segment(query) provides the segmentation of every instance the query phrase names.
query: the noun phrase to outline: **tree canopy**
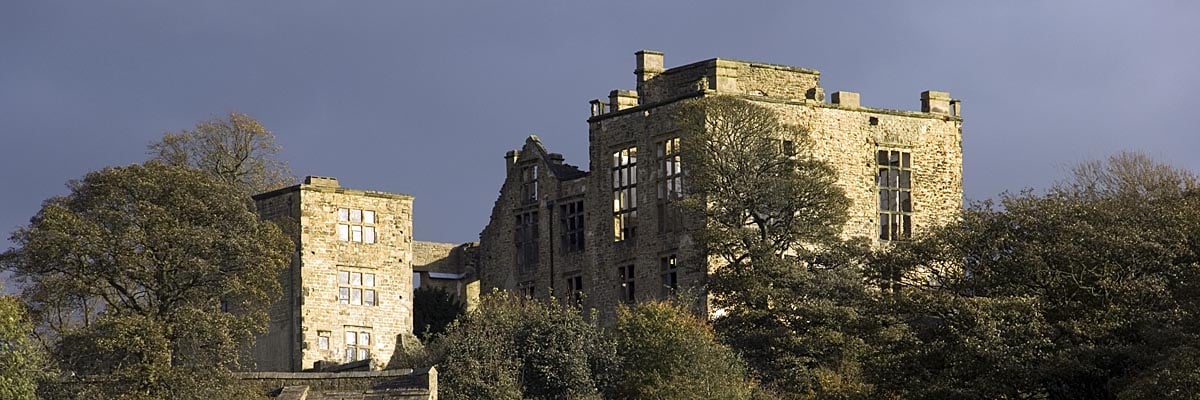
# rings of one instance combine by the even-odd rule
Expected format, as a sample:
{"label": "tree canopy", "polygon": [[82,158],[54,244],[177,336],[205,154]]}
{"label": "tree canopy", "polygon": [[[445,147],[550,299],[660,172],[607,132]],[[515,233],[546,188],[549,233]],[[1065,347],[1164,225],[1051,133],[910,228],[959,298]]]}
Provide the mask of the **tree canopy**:
{"label": "tree canopy", "polygon": [[16,400],[32,400],[36,398],[35,394],[39,378],[45,377],[48,367],[41,345],[34,340],[33,324],[29,317],[24,305],[19,299],[9,296],[0,296],[0,367],[0,398]]}
{"label": "tree canopy", "polygon": [[439,360],[441,397],[448,399],[527,399],[599,398],[601,392],[610,391],[614,376],[610,375],[615,365],[615,347],[603,337],[594,320],[585,319],[576,309],[556,304],[495,293],[482,298],[479,306],[451,324],[443,335],[436,337],[432,347]]}
{"label": "tree canopy", "polygon": [[[16,230],[11,239],[18,247],[3,254],[3,265],[27,283],[24,296],[49,340],[57,340],[56,359],[67,373],[127,375],[138,382],[128,385],[112,385],[106,389],[130,388],[128,392],[146,394],[170,388],[177,393],[186,382],[201,388],[200,379],[179,377],[177,373],[227,371],[239,368],[241,353],[266,326],[266,307],[279,296],[278,273],[289,263],[293,244],[273,223],[260,220],[243,191],[200,171],[151,162],[144,165],[108,168],[87,174],[82,180],[70,182],[70,195],[48,199],[29,225]],[[145,371],[167,371],[157,375]]]}
{"label": "tree canopy", "polygon": [[683,306],[665,302],[648,302],[619,308],[612,334],[617,348],[621,349],[615,398],[668,400],[677,399],[750,399],[756,387],[749,377],[746,365],[732,350],[718,341],[712,328],[707,322],[699,319]]}
{"label": "tree canopy", "polygon": [[251,195],[294,184],[288,164],[276,158],[279,147],[275,143],[275,136],[253,117],[243,113],[231,112],[226,119],[216,119],[200,122],[195,128],[174,133],[167,132],[159,141],[151,143],[148,147],[152,158],[171,165],[191,167],[208,173],[236,187],[244,193]]}
{"label": "tree canopy", "polygon": [[[887,335],[879,346],[890,351],[872,364],[883,391],[907,398],[1027,398],[1084,399],[1143,398],[1148,393],[1180,393],[1182,387],[1200,388],[1200,381],[1185,369],[1195,363],[1194,345],[1200,340],[1200,197],[1194,176],[1135,154],[1119,154],[1105,161],[1082,164],[1073,177],[1044,194],[1029,192],[1002,196],[998,207],[988,203],[976,204],[965,213],[962,222],[898,249],[879,266],[904,271],[900,289],[886,300],[880,323]],[[1169,385],[1161,390],[1153,389],[1150,381]]]}

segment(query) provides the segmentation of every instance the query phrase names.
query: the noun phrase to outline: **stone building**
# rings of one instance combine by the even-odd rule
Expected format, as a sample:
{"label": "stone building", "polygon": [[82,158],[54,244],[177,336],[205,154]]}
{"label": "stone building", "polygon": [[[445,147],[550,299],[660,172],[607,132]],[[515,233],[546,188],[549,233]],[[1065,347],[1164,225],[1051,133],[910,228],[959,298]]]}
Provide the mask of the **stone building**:
{"label": "stone building", "polygon": [[636,90],[613,90],[606,100],[592,100],[589,120],[589,172],[565,163],[561,155],[549,152],[537,137],[528,137],[524,146],[505,155],[506,177],[486,228],[480,234],[478,275],[484,288],[499,288],[539,297],[556,296],[609,312],[619,303],[661,298],[674,291],[700,287],[711,268],[673,212],[670,199],[686,185],[687,162],[678,156],[679,135],[670,114],[681,101],[709,96],[736,96],[776,110],[784,122],[807,128],[813,140],[812,156],[830,163],[839,173],[838,182],[852,202],[843,236],[872,238],[878,243],[908,239],[914,232],[953,221],[962,208],[961,106],[945,92],[927,91],[920,95],[920,111],[887,110],[862,106],[858,92],[834,92],[827,103],[818,71],[796,67],[714,58],[665,70],[662,52],[643,51],[636,53]]}
{"label": "stone building", "polygon": [[479,282],[473,278],[477,257],[477,243],[459,244],[413,241],[413,290],[425,287],[441,289],[452,295],[468,309],[472,309],[476,304],[479,297]]}
{"label": "stone building", "polygon": [[369,369],[381,369],[389,362],[400,338],[412,335],[412,262],[413,258],[412,217],[413,198],[407,195],[342,188],[336,179],[310,176],[301,184],[253,196],[262,218],[278,221],[297,243],[297,251],[289,268],[281,277],[284,298],[271,306],[269,331],[257,340],[253,353],[257,371],[299,371],[327,365],[364,362]]}

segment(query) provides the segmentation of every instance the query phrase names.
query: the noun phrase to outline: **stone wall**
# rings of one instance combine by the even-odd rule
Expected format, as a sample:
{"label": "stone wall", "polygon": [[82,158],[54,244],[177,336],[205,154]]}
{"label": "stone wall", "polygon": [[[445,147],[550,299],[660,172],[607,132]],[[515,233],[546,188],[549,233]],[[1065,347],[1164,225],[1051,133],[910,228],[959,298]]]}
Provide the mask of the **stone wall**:
{"label": "stone wall", "polygon": [[[257,338],[251,353],[252,360],[249,364],[256,370],[267,371],[293,371],[293,364],[299,350],[296,334],[299,330],[299,320],[297,316],[299,309],[299,296],[296,289],[300,287],[299,280],[299,258],[294,256],[287,269],[280,274],[279,281],[282,291],[282,299],[271,304],[268,310],[269,319],[267,332]],[[297,218],[300,214],[300,192],[296,190],[282,190],[265,194],[261,197],[256,198],[256,205],[259,213],[262,218],[276,221],[286,233],[298,244],[300,230]]]}
{"label": "stone wall", "polygon": [[877,172],[875,153],[878,149],[910,151],[912,156],[913,232],[920,232],[955,221],[962,208],[962,176],[961,119],[947,115],[839,106],[809,101],[790,101],[748,96],[746,99],[755,101],[776,111],[786,123],[798,125],[808,130],[813,146],[809,153],[830,164],[839,172],[838,184],[845,190],[852,203],[843,233],[844,237],[878,238],[878,187],[875,179]]}
{"label": "stone wall", "polygon": [[440,288],[452,294],[470,310],[478,303],[480,289],[476,272],[478,243],[459,244],[413,241],[413,265],[414,279],[420,279],[420,286],[414,281],[414,290],[419,287],[435,287]]}
{"label": "stone wall", "polygon": [[362,372],[348,372],[330,373],[320,372],[298,373],[268,372],[243,373],[237,374],[242,382],[250,386],[265,399],[271,398],[284,400],[437,400],[437,372],[435,367],[416,371],[408,369]]}

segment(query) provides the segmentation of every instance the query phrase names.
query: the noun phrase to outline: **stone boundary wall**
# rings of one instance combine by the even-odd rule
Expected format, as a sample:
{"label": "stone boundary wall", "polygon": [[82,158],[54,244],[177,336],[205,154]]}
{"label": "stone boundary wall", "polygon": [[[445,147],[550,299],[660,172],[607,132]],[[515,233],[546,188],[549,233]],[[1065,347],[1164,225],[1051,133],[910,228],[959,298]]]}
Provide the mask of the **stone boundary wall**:
{"label": "stone boundary wall", "polygon": [[375,371],[341,372],[244,372],[235,374],[242,381],[257,388],[269,398],[285,399],[291,397],[309,400],[330,399],[437,400],[437,372],[435,367],[417,370],[406,369]]}

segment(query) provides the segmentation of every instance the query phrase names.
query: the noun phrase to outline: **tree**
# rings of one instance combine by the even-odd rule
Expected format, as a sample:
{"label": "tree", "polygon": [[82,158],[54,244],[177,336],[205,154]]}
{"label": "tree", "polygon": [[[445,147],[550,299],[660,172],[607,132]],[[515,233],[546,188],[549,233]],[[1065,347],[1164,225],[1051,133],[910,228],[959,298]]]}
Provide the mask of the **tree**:
{"label": "tree", "polygon": [[598,398],[601,393],[610,393],[614,384],[615,348],[601,333],[594,321],[585,319],[577,309],[559,304],[494,293],[482,298],[479,306],[451,324],[444,335],[436,337],[431,347],[441,355],[439,383],[441,397],[448,399],[531,399]]}
{"label": "tree", "polygon": [[447,326],[459,317],[465,310],[464,305],[454,297],[454,295],[442,288],[429,286],[425,286],[415,290],[413,303],[414,315],[414,332],[417,337],[423,340],[429,340],[432,336],[443,333]]}
{"label": "tree", "polygon": [[754,388],[745,365],[732,350],[718,341],[711,327],[682,306],[660,302],[648,302],[629,307],[619,307],[613,332],[615,344],[621,349],[617,398],[626,399],[749,399]]}
{"label": "tree", "polygon": [[250,195],[264,192],[293,184],[293,178],[287,163],[275,158],[279,148],[275,143],[275,136],[258,121],[247,114],[231,112],[227,119],[215,119],[199,123],[194,129],[164,134],[162,139],[149,145],[149,152],[153,159],[172,165],[189,167],[204,171],[236,187],[244,193]]}
{"label": "tree", "polygon": [[0,398],[18,400],[33,400],[38,382],[45,374],[47,367],[41,346],[34,339],[32,322],[29,318],[24,305],[16,298],[9,296],[0,296],[0,366]]}
{"label": "tree", "polygon": [[[28,226],[18,229],[10,238],[18,247],[3,254],[3,266],[27,281],[26,298],[43,327],[64,328],[48,338],[57,340],[56,358],[66,372],[79,375],[104,374],[134,380],[126,385],[101,385],[107,396],[164,396],[169,388],[176,397],[189,387],[204,392],[226,372],[238,369],[241,353],[266,326],[268,305],[281,295],[277,277],[290,260],[293,244],[275,224],[259,220],[244,192],[199,171],[151,162],[143,165],[109,168],[87,174],[82,180],[69,183],[70,195],[48,199]],[[56,325],[61,318],[82,323]],[[79,298],[79,302],[56,302],[61,298]]]}
{"label": "tree", "polygon": [[686,209],[705,224],[696,235],[706,254],[720,264],[709,277],[709,288],[718,316],[713,322],[719,335],[743,356],[765,386],[780,392],[779,396],[833,398],[867,391],[860,379],[856,358],[865,345],[856,333],[865,293],[861,274],[850,255],[861,251],[862,244],[842,244],[839,239],[849,201],[838,185],[836,170],[809,155],[810,140],[804,128],[784,123],[773,109],[736,97],[715,95],[681,105],[675,120],[682,133],[682,153],[688,168],[689,196],[683,201]]}
{"label": "tree", "polygon": [[836,185],[837,173],[832,167],[809,156],[807,151],[811,144],[807,132],[800,127],[783,123],[774,110],[732,96],[714,96],[686,103],[677,112],[675,121],[682,134],[682,154],[688,165],[689,191],[694,195],[684,201],[690,211],[703,217],[705,225],[699,236],[710,256],[719,258],[726,265],[734,269],[742,268],[761,258],[777,258],[811,246],[835,242],[845,221],[849,201],[840,187]]}
{"label": "tree", "polygon": [[881,264],[904,277],[891,313],[880,320],[896,336],[879,347],[885,361],[873,363],[881,391],[905,398],[991,398],[1109,399],[1155,392],[1154,382],[1164,382],[1163,394],[1197,382],[1179,369],[1194,362],[1194,345],[1200,338],[1200,196],[1193,175],[1133,154],[1120,154],[1106,161],[1083,164],[1073,178],[1040,195],[1030,192],[1001,196],[1000,209],[987,203],[973,205],[964,215],[963,221],[896,251],[904,255]]}

